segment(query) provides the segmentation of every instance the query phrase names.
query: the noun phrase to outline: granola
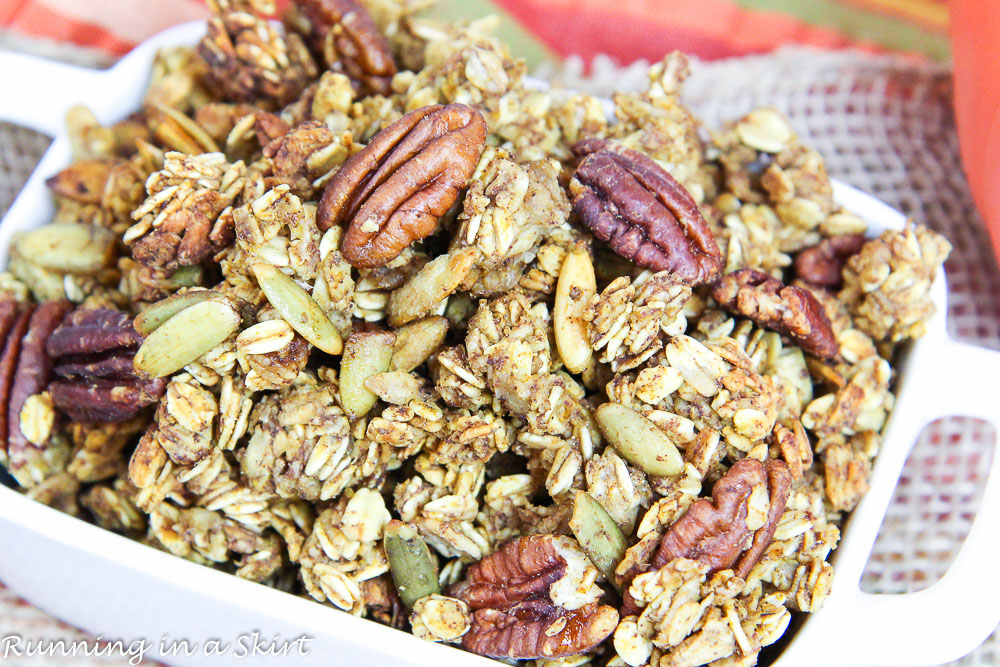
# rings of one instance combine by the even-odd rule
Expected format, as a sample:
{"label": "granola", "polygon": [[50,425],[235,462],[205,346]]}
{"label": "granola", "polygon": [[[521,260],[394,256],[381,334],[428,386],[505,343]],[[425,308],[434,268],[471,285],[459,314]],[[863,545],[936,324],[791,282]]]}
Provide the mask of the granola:
{"label": "granola", "polygon": [[900,344],[922,334],[933,311],[931,288],[950,245],[918,224],[866,240],[866,221],[836,207],[822,160],[774,109],[758,109],[704,138],[680,97],[689,62],[677,53],[652,66],[646,91],[614,95],[612,121],[601,99],[527,85],[524,65],[489,33],[489,21],[441,24],[417,16],[423,0],[295,0],[279,25],[267,0],[215,0],[206,37],[194,48],[167,48],[157,56],[142,110],[107,128],[82,106],[68,113],[74,162],[48,180],[58,210],[51,224],[12,238],[9,273],[0,273],[0,461],[30,497],[180,557],[484,656],[571,667],[587,663],[638,666],[750,665],[802,614],[820,609],[830,591],[841,524],[865,494],[893,401],[893,367]]}

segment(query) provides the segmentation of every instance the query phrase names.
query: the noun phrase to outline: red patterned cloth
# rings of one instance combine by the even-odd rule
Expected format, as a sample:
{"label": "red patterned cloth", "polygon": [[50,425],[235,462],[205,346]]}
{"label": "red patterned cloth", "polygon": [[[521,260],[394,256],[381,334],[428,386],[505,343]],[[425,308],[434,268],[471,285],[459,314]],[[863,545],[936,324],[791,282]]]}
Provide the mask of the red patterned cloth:
{"label": "red patterned cloth", "polygon": [[19,33],[101,49],[113,55],[123,55],[137,43],[158,32],[178,23],[207,17],[209,13],[202,0],[171,0],[167,2],[150,2],[146,0],[4,0],[0,5],[0,25]]}
{"label": "red patterned cloth", "polygon": [[[947,0],[624,0],[440,0],[443,14],[459,7],[464,15],[485,14],[500,8],[515,19],[526,43],[536,39],[556,55],[580,55],[587,61],[596,54],[607,54],[623,65],[642,58],[654,62],[674,48],[708,60],[771,51],[787,43],[829,48],[848,47],[872,52],[895,51],[941,60],[951,55],[945,32],[948,24]],[[1000,139],[1000,92],[1000,42],[995,37],[1000,30],[1000,3],[993,0],[954,0],[952,9],[962,26],[956,42],[958,116],[966,168],[978,204],[1000,252]],[[6,0],[0,3],[0,26],[27,35],[96,48],[118,57],[147,37],[171,25],[209,15],[203,0],[172,0],[163,3],[146,0]],[[279,10],[289,1],[278,0]]]}
{"label": "red patterned cloth", "polygon": [[853,40],[838,29],[812,24],[782,12],[749,10],[731,0],[637,0],[611,3],[606,0],[495,0],[547,45],[560,55],[578,55],[587,60],[598,54],[608,54],[625,64],[642,58],[655,62],[667,51],[676,49],[708,60],[770,51],[784,44],[801,44],[827,48],[851,46],[865,50],[881,50],[880,46],[865,40]]}

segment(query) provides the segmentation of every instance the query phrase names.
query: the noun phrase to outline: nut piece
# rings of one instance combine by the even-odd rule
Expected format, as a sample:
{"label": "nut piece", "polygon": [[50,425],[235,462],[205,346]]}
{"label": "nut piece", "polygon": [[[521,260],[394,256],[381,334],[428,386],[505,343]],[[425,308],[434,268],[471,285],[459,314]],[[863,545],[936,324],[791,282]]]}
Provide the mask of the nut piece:
{"label": "nut piece", "polygon": [[776,454],[787,463],[791,475],[794,480],[799,480],[812,465],[814,460],[812,448],[802,423],[798,419],[776,424],[771,436],[772,446],[772,458]]}
{"label": "nut piece", "polygon": [[406,405],[409,401],[418,399],[421,394],[422,382],[417,376],[405,371],[389,371],[375,374],[367,378],[364,383],[366,388],[387,403],[395,405]]}
{"label": "nut piece", "polygon": [[405,325],[396,330],[396,340],[394,352],[390,366],[390,370],[401,371],[410,371],[419,366],[427,360],[433,352],[443,344],[448,330],[449,322],[444,316],[429,316]]}
{"label": "nut piece", "polygon": [[81,204],[100,204],[104,190],[112,169],[113,163],[106,159],[94,159],[75,162],[65,169],[46,180],[46,184],[54,195],[72,200]]}
{"label": "nut piece", "polygon": [[55,414],[51,397],[47,391],[40,394],[33,394],[24,402],[19,415],[20,429],[25,438],[33,445],[40,447],[44,446],[52,433],[52,429],[55,424]]}
{"label": "nut piece", "polygon": [[533,535],[508,542],[492,554],[468,568],[468,579],[453,587],[450,595],[467,603],[473,614],[472,626],[461,642],[463,647],[474,653],[489,657],[519,659],[558,658],[592,650],[613,633],[618,621],[618,613],[613,607],[597,604],[602,592],[595,582],[597,572],[573,539],[564,536]]}
{"label": "nut piece", "polygon": [[839,350],[831,323],[823,307],[807,289],[794,286],[789,286],[763,272],[752,269],[740,269],[726,275],[713,287],[712,296],[723,308],[735,314],[745,316],[757,324],[788,336],[805,351],[821,358],[834,358]]}
{"label": "nut piece", "polygon": [[796,277],[810,284],[822,287],[837,288],[843,283],[842,271],[848,260],[860,251],[865,242],[864,234],[841,234],[824,239],[816,245],[802,251],[796,256],[794,264]]}
{"label": "nut piece", "polygon": [[611,578],[627,547],[627,543],[619,526],[601,504],[585,491],[576,491],[574,509],[569,525],[584,551],[595,565],[609,578]]}
{"label": "nut piece", "polygon": [[388,307],[388,323],[394,327],[410,322],[429,313],[456,289],[471,269],[475,261],[477,251],[473,248],[467,248],[435,258],[426,264],[403,285],[392,293]]}
{"label": "nut piece", "polygon": [[472,174],[485,144],[486,124],[480,112],[461,104],[451,104],[446,106],[432,105],[412,111],[374,136],[365,148],[348,159],[336,173],[324,191],[317,213],[317,224],[323,232],[334,225],[349,224],[341,251],[349,263],[358,268],[371,268],[385,265],[400,254],[410,244],[431,234],[437,226],[439,220],[455,202]]}
{"label": "nut piece", "polygon": [[353,332],[344,346],[339,387],[341,404],[352,420],[361,417],[368,413],[377,401],[377,396],[365,387],[365,381],[372,376],[387,371],[393,354],[395,334],[384,331]]}
{"label": "nut piece", "polygon": [[133,327],[130,319],[125,313],[110,309],[76,310],[68,315],[47,340],[47,353],[54,361],[53,373],[61,378],[48,385],[54,406],[77,422],[113,422],[124,421],[134,416],[144,407],[157,401],[165,389],[166,380],[140,380],[134,369],[133,358],[142,340]]}
{"label": "nut piece", "polygon": [[710,573],[732,568],[737,576],[745,577],[770,543],[789,496],[792,479],[785,462],[771,460],[765,465],[754,459],[746,458],[737,461],[713,487],[711,500],[704,498],[697,501],[674,523],[663,537],[652,562],[653,567],[660,568],[677,558],[688,558],[707,565]]}
{"label": "nut piece", "polygon": [[18,254],[34,264],[57,272],[88,274],[94,273],[107,266],[113,261],[115,245],[115,236],[108,230],[97,226],[65,222],[45,225],[29,232],[17,235],[12,239],[12,246]]}
{"label": "nut piece", "polygon": [[186,154],[196,156],[202,153],[215,153],[219,152],[219,146],[211,136],[185,113],[156,100],[150,100],[145,107],[146,122],[154,137],[163,143],[165,147]]}
{"label": "nut piece", "polygon": [[762,152],[776,154],[788,148],[794,138],[794,134],[782,115],[773,109],[762,108],[753,110],[742,119],[736,123],[735,130],[741,142],[750,147]]}
{"label": "nut piece", "polygon": [[586,139],[573,146],[574,154],[583,157],[570,184],[574,210],[599,239],[606,241],[617,254],[656,271],[669,270],[690,286],[714,282],[722,271],[723,261],[721,252],[695,201],[683,186],[647,156],[602,139]]}
{"label": "nut piece", "polygon": [[308,33],[304,36],[314,52],[323,54],[323,58],[332,71],[343,71],[359,88],[363,95],[375,94],[386,95],[391,94],[391,80],[397,71],[389,45],[362,4],[353,0],[296,0],[294,5],[308,27]]}
{"label": "nut piece", "polygon": [[206,36],[197,44],[196,53],[206,66],[205,83],[227,101],[252,103],[266,109],[278,108],[292,101],[317,74],[317,68],[298,34],[290,34],[284,37],[266,20],[245,12],[236,11],[209,19]]}
{"label": "nut piece", "polygon": [[427,545],[414,528],[398,520],[391,520],[385,529],[384,547],[393,580],[401,600],[407,608],[414,607],[414,603],[425,596],[439,593],[438,570],[436,558],[431,554]]}
{"label": "nut piece", "polygon": [[588,334],[588,323],[583,316],[597,288],[594,268],[586,249],[581,248],[568,254],[563,262],[557,285],[553,313],[553,320],[556,344],[560,355],[568,371],[572,373],[582,372],[588,365],[592,356],[592,351]]}
{"label": "nut piece", "polygon": [[261,289],[270,303],[286,322],[305,339],[323,351],[334,355],[342,353],[343,344],[339,333],[327,316],[312,297],[293,280],[272,265],[257,262],[251,267]]}
{"label": "nut piece", "polygon": [[192,305],[173,316],[149,335],[139,348],[134,357],[134,368],[140,377],[156,378],[170,375],[214,348],[232,334],[240,324],[239,312],[226,300],[214,299]]}
{"label": "nut piece", "polygon": [[621,404],[611,402],[600,405],[593,415],[602,433],[622,457],[648,474],[659,476],[676,476],[683,470],[684,462],[675,444],[653,423],[637,412]]}

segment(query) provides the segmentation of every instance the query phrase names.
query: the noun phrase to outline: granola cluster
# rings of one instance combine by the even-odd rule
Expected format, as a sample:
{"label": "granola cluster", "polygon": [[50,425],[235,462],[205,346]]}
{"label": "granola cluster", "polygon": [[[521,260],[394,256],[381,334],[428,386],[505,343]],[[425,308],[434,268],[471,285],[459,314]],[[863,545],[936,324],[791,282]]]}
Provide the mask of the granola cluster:
{"label": "granola cluster", "polygon": [[673,53],[651,68],[647,91],[615,95],[611,118],[600,99],[525,86],[525,67],[488,31],[488,22],[441,24],[420,17],[412,0],[294,0],[281,25],[267,20],[270,2],[213,2],[208,33],[195,48],[167,48],[158,56],[142,109],[108,128],[82,107],[69,114],[75,162],[48,181],[58,207],[53,223],[12,238],[9,269],[0,278],[0,460],[30,497],[174,555],[484,656],[551,664],[650,667],[750,665],[803,613],[818,610],[829,593],[840,524],[863,497],[893,400],[893,364],[901,344],[922,334],[933,309],[929,291],[951,247],[941,236],[916,224],[866,241],[866,221],[836,206],[820,154],[804,146],[777,111],[761,108],[705,137],[679,98],[688,60]]}

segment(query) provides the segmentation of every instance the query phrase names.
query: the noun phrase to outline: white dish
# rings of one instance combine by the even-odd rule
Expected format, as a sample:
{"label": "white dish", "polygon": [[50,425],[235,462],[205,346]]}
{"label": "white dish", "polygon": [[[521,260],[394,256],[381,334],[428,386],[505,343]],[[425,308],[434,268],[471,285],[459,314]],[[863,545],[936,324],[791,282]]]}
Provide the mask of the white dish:
{"label": "white dish", "polygon": [[[178,665],[327,664],[497,666],[496,662],[431,642],[168,555],[44,506],[0,485],[0,581],[51,615],[107,639],[146,640],[153,646],[144,656]],[[932,665],[955,659],[973,649],[1000,623],[1000,578],[993,573],[1000,548],[1000,456],[994,456],[982,507],[968,538],[944,579],[924,591],[902,595],[872,595],[859,590],[860,577],[906,457],[923,426],[942,416],[967,415],[985,419],[1000,429],[1000,400],[996,391],[1000,370],[1000,353],[958,343],[945,333],[946,291],[943,271],[932,289],[937,311],[927,330],[899,366],[897,401],[871,480],[871,489],[852,515],[834,558],[836,575],[826,607],[806,619],[774,664],[782,667]],[[205,31],[203,22],[180,25],[149,39],[108,71],[94,71],[11,53],[0,53],[4,95],[0,95],[0,119],[33,128],[55,139],[0,226],[0,267],[6,264],[10,234],[48,222],[54,211],[44,180],[70,163],[70,151],[63,120],[67,107],[86,103],[103,123],[114,122],[139,107],[156,49],[165,46],[195,43]],[[835,182],[836,201],[867,220],[873,233],[904,226],[904,216],[859,190]],[[288,642],[308,634],[307,655],[290,654],[281,658],[259,654],[240,657],[255,630],[267,641],[276,636]],[[200,650],[193,655],[161,656],[156,651],[163,637],[188,640]],[[212,638],[231,644],[221,658],[202,655],[200,649]]]}

